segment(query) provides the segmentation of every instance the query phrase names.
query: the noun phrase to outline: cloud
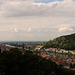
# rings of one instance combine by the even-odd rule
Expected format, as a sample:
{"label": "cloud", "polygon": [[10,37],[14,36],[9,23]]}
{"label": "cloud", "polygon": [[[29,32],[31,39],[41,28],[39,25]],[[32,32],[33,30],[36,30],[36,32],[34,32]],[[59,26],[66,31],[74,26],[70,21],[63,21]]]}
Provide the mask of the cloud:
{"label": "cloud", "polygon": [[66,31],[64,32],[69,31],[73,31],[74,29],[73,30],[72,25],[68,24],[63,24],[62,26],[61,24],[58,31],[61,32]]}
{"label": "cloud", "polygon": [[29,27],[27,31],[30,32],[31,31],[31,27],[30,29]]}
{"label": "cloud", "polygon": [[16,28],[14,28],[14,32],[18,32],[18,29]]}
{"label": "cloud", "polygon": [[64,17],[62,16],[67,17],[75,17],[75,9],[74,11],[75,7],[75,2],[74,2],[71,0],[65,0],[61,2],[57,1],[49,3],[34,3],[34,1],[33,0],[29,1],[31,0],[26,1],[28,0],[23,1],[25,0],[15,0],[17,1],[13,0],[14,1],[9,0],[5,3],[4,3],[1,9],[1,16],[8,17],[17,17],[32,16],[49,16],[56,17],[54,16],[59,17]]}
{"label": "cloud", "polygon": [[73,29],[72,28],[62,27],[59,29],[60,32],[68,30],[73,31]]}
{"label": "cloud", "polygon": [[[35,1],[33,0],[0,0],[0,36],[1,36],[0,40],[4,40],[2,39],[9,40],[26,40],[24,41],[31,40],[49,40],[62,35],[66,34],[70,34],[75,32],[75,9],[74,11],[75,7],[75,2],[71,0],[57,1],[46,3],[35,3]],[[6,39],[6,34],[9,37],[7,38]],[[16,38],[19,37],[18,39]]]}
{"label": "cloud", "polygon": [[63,0],[66,2],[72,2],[72,0]]}

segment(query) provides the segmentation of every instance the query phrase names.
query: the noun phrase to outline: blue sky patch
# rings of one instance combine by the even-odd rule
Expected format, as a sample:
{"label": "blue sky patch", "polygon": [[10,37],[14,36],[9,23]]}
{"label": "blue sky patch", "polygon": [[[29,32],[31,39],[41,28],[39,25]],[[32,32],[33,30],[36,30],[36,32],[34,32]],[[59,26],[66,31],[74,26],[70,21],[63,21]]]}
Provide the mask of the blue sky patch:
{"label": "blue sky patch", "polygon": [[[47,3],[57,1],[55,0],[35,0],[36,3]],[[56,0],[59,1],[65,1],[63,0]]]}

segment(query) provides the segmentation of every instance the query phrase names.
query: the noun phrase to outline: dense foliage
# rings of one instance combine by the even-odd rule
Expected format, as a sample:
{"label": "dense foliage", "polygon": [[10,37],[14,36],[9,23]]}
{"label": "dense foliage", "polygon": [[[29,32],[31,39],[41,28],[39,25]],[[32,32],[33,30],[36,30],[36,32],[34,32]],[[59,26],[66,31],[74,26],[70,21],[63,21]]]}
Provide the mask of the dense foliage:
{"label": "dense foliage", "polygon": [[46,60],[46,59],[36,55],[33,55],[33,53],[29,51],[26,51],[23,55],[20,51],[16,50],[12,50],[8,52],[4,52],[0,54],[0,75],[75,75],[75,71],[64,69],[59,66],[56,65],[58,64],[56,64],[49,59],[50,60]]}
{"label": "dense foliage", "polygon": [[75,50],[75,34],[71,34],[71,35],[62,36],[57,38],[53,40],[51,40],[45,43],[44,46],[46,48],[51,48],[49,47],[57,48],[61,48],[65,49],[69,50],[67,49],[71,50]]}

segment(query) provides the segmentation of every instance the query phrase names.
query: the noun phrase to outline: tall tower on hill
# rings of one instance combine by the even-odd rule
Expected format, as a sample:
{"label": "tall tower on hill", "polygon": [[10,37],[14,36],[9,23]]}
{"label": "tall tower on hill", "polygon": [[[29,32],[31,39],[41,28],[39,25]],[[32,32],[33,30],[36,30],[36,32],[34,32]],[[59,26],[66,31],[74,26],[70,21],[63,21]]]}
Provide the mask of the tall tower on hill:
{"label": "tall tower on hill", "polygon": [[23,43],[22,50],[23,55],[24,53],[24,45]]}
{"label": "tall tower on hill", "polygon": [[1,52],[1,47],[0,49],[0,54]]}

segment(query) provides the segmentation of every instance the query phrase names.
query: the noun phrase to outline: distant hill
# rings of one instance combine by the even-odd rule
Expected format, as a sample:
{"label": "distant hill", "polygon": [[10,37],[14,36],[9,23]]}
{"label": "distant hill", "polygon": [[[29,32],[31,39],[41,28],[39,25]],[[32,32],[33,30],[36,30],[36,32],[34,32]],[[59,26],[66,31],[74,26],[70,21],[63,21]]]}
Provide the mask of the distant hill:
{"label": "distant hill", "polygon": [[61,36],[52,40],[49,41],[43,44],[45,48],[53,47],[54,48],[60,48],[68,50],[75,50],[75,32],[74,34],[63,36]]}

